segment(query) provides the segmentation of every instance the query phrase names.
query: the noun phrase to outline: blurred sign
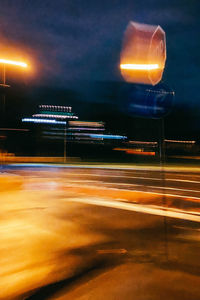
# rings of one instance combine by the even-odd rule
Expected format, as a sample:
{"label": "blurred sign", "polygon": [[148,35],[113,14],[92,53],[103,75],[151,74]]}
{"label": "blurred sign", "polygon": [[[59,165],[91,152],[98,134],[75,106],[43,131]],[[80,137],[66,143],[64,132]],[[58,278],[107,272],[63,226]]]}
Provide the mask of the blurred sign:
{"label": "blurred sign", "polygon": [[128,85],[121,93],[120,97],[123,102],[119,105],[121,105],[121,109],[127,114],[134,116],[159,119],[167,115],[170,111],[172,107],[174,96],[174,92],[168,86],[161,84],[158,85],[153,87],[144,86]]}
{"label": "blurred sign", "polygon": [[165,33],[161,27],[152,25],[142,24],[134,22],[130,22],[125,32],[121,54],[120,59],[120,65],[121,73],[125,81],[135,83],[155,85],[155,84],[159,83],[162,78],[163,71],[165,66],[166,56],[166,46]]}

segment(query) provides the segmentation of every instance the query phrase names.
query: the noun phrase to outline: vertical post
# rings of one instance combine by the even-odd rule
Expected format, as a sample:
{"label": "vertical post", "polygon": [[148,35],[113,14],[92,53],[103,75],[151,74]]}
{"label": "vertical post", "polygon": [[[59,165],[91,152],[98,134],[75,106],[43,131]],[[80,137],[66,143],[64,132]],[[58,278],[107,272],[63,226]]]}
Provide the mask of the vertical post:
{"label": "vertical post", "polygon": [[160,130],[160,135],[159,146],[159,150],[160,164],[162,177],[163,195],[163,206],[167,205],[166,204],[165,191],[164,186],[165,188],[165,133],[164,122],[164,118],[161,119]]}
{"label": "vertical post", "polygon": [[[6,79],[6,75],[5,64],[3,64],[2,73],[2,79],[3,91],[1,97],[2,97],[1,112],[1,120],[0,124],[2,128],[5,126],[5,89]],[[2,168],[4,163],[4,159],[5,143],[3,141],[4,135],[2,130],[2,137],[1,150],[0,148],[1,152],[1,166]]]}
{"label": "vertical post", "polygon": [[6,71],[5,64],[3,64],[2,75],[2,83],[4,91],[3,90],[2,97],[2,122],[1,126],[3,127],[4,126],[5,114],[5,93],[6,77]]}
{"label": "vertical post", "polygon": [[[160,123],[160,131],[159,150],[160,162],[161,172],[161,176],[162,192],[162,200],[164,209],[165,209],[167,202],[166,204],[165,186],[165,133],[164,122],[164,118],[162,118]],[[164,241],[165,255],[167,262],[169,258],[168,249],[168,235],[167,220],[166,216],[163,217],[164,227]]]}
{"label": "vertical post", "polygon": [[64,156],[64,163],[66,163],[66,131],[67,133],[66,125],[67,125],[65,121],[64,130],[64,154],[63,152]]}
{"label": "vertical post", "polygon": [[4,86],[6,83],[6,75],[5,68],[5,64],[3,64],[3,70],[2,75],[2,79]]}

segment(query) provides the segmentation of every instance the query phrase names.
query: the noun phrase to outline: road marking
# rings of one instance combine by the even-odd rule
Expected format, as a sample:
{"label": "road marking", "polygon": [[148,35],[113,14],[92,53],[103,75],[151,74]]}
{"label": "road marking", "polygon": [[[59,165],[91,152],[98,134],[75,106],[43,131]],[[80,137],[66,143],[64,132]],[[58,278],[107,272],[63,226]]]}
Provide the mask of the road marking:
{"label": "road marking", "polygon": [[123,254],[127,253],[127,250],[125,249],[104,249],[100,250],[97,250],[97,253],[102,254]]}
{"label": "road marking", "polygon": [[127,186],[144,186],[148,188],[159,189],[166,189],[166,190],[168,189],[176,191],[176,190],[179,191],[192,192],[196,192],[200,193],[200,190],[183,189],[177,188],[168,187],[160,186],[162,187],[158,186],[151,186],[138,184],[126,183],[107,183],[102,181],[100,182],[106,185],[112,185]]}
{"label": "road marking", "polygon": [[85,184],[91,183],[98,182],[96,183],[100,182],[97,180],[86,180],[82,181],[84,180],[69,179],[68,182],[73,183],[79,183],[83,184],[87,183]]}
{"label": "road marking", "polygon": [[[183,198],[187,200],[190,199],[196,200],[200,200],[200,197],[194,196],[181,195],[177,194],[165,193],[155,192],[149,191],[145,191],[137,189],[128,189],[109,187],[105,187],[104,185],[103,189],[106,190],[120,191],[127,192],[137,192],[156,195],[162,196],[166,196],[179,198]],[[98,189],[103,187],[99,186],[93,185],[93,186],[85,184],[84,187],[90,187],[88,188]],[[73,184],[73,186],[78,188],[83,187],[83,184],[82,186]],[[68,186],[70,188],[72,185],[65,185]],[[134,186],[138,186],[140,185],[136,185]]]}
{"label": "road marking", "polygon": [[[153,177],[135,176],[117,175],[102,174],[78,173],[67,173],[67,175],[74,176],[83,176],[100,177],[117,178],[137,179],[147,180],[160,181],[170,181],[181,182],[196,183],[200,183],[200,181],[194,180],[179,179],[175,179],[171,178],[172,179],[166,178],[157,178]],[[184,175],[180,175],[178,176],[182,176]],[[84,178],[83,180],[85,181]]]}
{"label": "road marking", "polygon": [[[161,186],[151,186],[139,184],[127,183],[114,183],[110,182],[98,181],[94,180],[93,182],[98,182],[105,186],[107,185],[128,186],[138,186],[136,187],[145,186],[147,188],[155,189],[172,190],[176,191],[191,192],[200,193],[200,190],[183,189],[177,188],[167,187]],[[81,182],[79,183],[83,182],[81,183],[85,186],[87,186],[87,183],[85,184],[86,181],[79,181]],[[77,181],[71,181],[70,182],[74,183]],[[132,188],[131,191],[134,191]],[[93,180],[89,181],[92,182],[92,181]],[[89,185],[90,187],[92,186],[90,185]],[[78,180],[77,183],[79,182]],[[188,196],[183,196],[186,197]],[[121,190],[120,188],[119,190]],[[143,192],[142,190],[141,192]],[[176,194],[175,195],[176,197]]]}
{"label": "road marking", "polygon": [[195,183],[200,183],[200,181],[193,180],[189,180],[179,179],[181,180],[177,179],[166,179],[166,181],[173,181],[182,182]]}
{"label": "road marking", "polygon": [[114,183],[110,182],[98,181],[102,183],[100,184],[106,185],[110,185],[125,186],[145,186],[143,184],[139,184],[129,183]]}
{"label": "road marking", "polygon": [[145,186],[151,188],[163,189],[167,189],[181,191],[192,192],[196,192],[200,193],[200,190],[196,190],[186,189],[177,188],[167,187],[160,186],[162,187],[156,186]]}
{"label": "road marking", "polygon": [[181,210],[171,210],[170,208],[166,209],[158,207],[157,208],[146,205],[142,205],[129,203],[121,202],[107,200],[85,199],[76,198],[68,200],[66,198],[66,201],[70,201],[74,202],[100,206],[112,208],[119,209],[136,212],[141,213],[154,215],[184,220],[192,221],[196,222],[200,222],[200,215],[189,213],[185,211]]}
{"label": "road marking", "polygon": [[183,226],[179,226],[173,225],[174,228],[183,230],[188,231],[198,231],[199,233],[200,229],[198,228],[192,228]]}

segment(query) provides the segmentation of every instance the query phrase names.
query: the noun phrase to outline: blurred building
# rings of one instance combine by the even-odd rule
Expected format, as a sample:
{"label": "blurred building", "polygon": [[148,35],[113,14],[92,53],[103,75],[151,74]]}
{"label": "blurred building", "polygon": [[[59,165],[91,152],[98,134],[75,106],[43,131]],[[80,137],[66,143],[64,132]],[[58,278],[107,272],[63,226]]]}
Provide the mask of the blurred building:
{"label": "blurred building", "polygon": [[110,134],[106,133],[105,123],[98,121],[80,121],[78,115],[73,112],[71,106],[40,105],[39,106],[39,111],[31,116],[32,117],[23,118],[22,122],[27,125],[32,133],[33,140],[35,140],[34,146],[36,155],[62,155],[67,143],[67,155],[88,155],[96,154],[107,151],[110,147],[111,150],[127,139],[127,137],[125,136],[114,134]]}

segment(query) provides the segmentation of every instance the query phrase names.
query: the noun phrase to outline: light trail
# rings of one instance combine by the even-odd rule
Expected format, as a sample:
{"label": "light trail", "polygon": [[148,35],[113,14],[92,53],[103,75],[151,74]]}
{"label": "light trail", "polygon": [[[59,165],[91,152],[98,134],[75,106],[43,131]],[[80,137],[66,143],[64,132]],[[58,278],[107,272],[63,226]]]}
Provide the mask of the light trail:
{"label": "light trail", "polygon": [[[151,186],[138,184],[128,183],[116,183],[110,182],[98,181],[105,185],[110,185],[127,186],[143,186],[141,187],[145,186],[145,188],[157,189],[172,190],[176,191],[191,192],[200,193],[200,190],[183,189],[177,188],[168,187],[158,186]],[[187,197],[186,195],[185,197]]]}
{"label": "light trail", "polygon": [[[145,166],[138,166],[140,167],[132,166],[127,166],[116,164],[118,165],[112,165],[106,164],[102,166],[103,165],[91,165],[87,164],[81,165],[76,165],[72,163],[68,165],[59,164],[59,163],[54,165],[50,164],[35,163],[34,165],[36,168],[39,167],[43,166],[48,168],[52,168],[75,169],[88,169],[109,170],[121,170],[129,172],[132,171],[139,171],[137,172],[142,173],[145,171],[159,172],[159,173],[163,172],[159,166],[149,166],[151,167]],[[197,172],[199,173],[198,177],[200,174],[200,168],[198,167],[178,167],[180,166],[174,167],[170,167],[166,166],[164,172],[167,173],[173,173],[177,174],[179,170],[179,172],[190,172],[192,173]],[[14,164],[10,164],[10,166],[17,166],[26,167],[33,166],[33,164],[31,163],[22,163],[18,164],[12,163]],[[191,177],[191,174],[181,174],[181,176],[190,177]],[[69,123],[72,122],[77,122],[75,121],[69,121]]]}
{"label": "light trail", "polygon": [[158,186],[145,186],[151,188],[164,189],[168,189],[176,191],[177,189],[177,191],[190,192],[196,192],[200,193],[200,190],[196,190],[186,189],[177,188],[167,187],[160,186],[162,187]]}
{"label": "light trail", "polygon": [[23,62],[16,61],[4,59],[0,59],[0,63],[5,64],[14,65],[22,67],[27,68],[27,64]]}
{"label": "light trail", "polygon": [[49,118],[53,118],[68,119],[66,118],[71,119],[78,119],[78,117],[73,115],[64,115],[48,114],[35,114],[31,116],[34,117],[39,118],[37,117],[46,118],[44,117]]}
{"label": "light trail", "polygon": [[[132,189],[112,187],[107,187],[100,185],[100,183],[103,184],[105,184],[104,182],[99,182],[98,180],[99,183],[98,185],[92,185],[84,184],[84,187],[95,189],[97,190],[101,188],[105,191],[105,196],[106,194],[106,190],[111,191],[130,192],[135,192],[144,194],[155,195],[163,196],[163,195],[167,197],[182,198],[187,200],[191,199],[192,200],[200,200],[200,197],[194,196],[183,195],[168,193],[157,192],[151,191],[146,191],[139,189]],[[82,185],[77,185],[72,182],[73,186],[78,188],[83,187],[83,183],[82,181]],[[125,187],[127,185],[132,186],[138,187],[141,185],[137,184],[124,184]],[[68,180],[68,185],[65,185],[70,187],[70,183]],[[112,185],[114,183],[108,183],[108,185]],[[200,192],[199,190],[198,193]],[[95,180],[94,181],[95,183]]]}
{"label": "light trail", "polygon": [[165,217],[163,216],[167,217],[184,220],[192,221],[196,222],[200,222],[200,214],[194,213],[196,214],[188,213],[185,211],[181,210],[169,209],[168,207],[167,211],[164,207],[159,207],[143,205],[128,203],[121,202],[117,201],[90,199],[84,199],[76,198],[78,199],[74,199],[66,200],[67,201],[81,203],[85,204],[94,205],[112,208],[119,209],[136,212],[160,216]]}
{"label": "light trail", "polygon": [[[67,173],[67,175],[74,176],[85,176],[102,177],[119,178],[136,179],[148,180],[159,181],[163,181],[163,179],[162,178],[148,177],[139,176],[141,177],[134,176],[118,175],[111,175],[101,174],[83,173]],[[195,183],[199,184],[200,182],[200,181],[191,180],[181,179],[167,179],[166,177],[165,181],[171,181],[182,182]]]}
{"label": "light trail", "polygon": [[22,122],[27,122],[38,123],[53,124],[61,124],[66,125],[66,122],[62,121],[52,120],[47,119],[33,118],[24,118],[23,117]]}
{"label": "light trail", "polygon": [[159,68],[158,64],[120,64],[120,68],[123,70],[152,70],[157,69]]}

